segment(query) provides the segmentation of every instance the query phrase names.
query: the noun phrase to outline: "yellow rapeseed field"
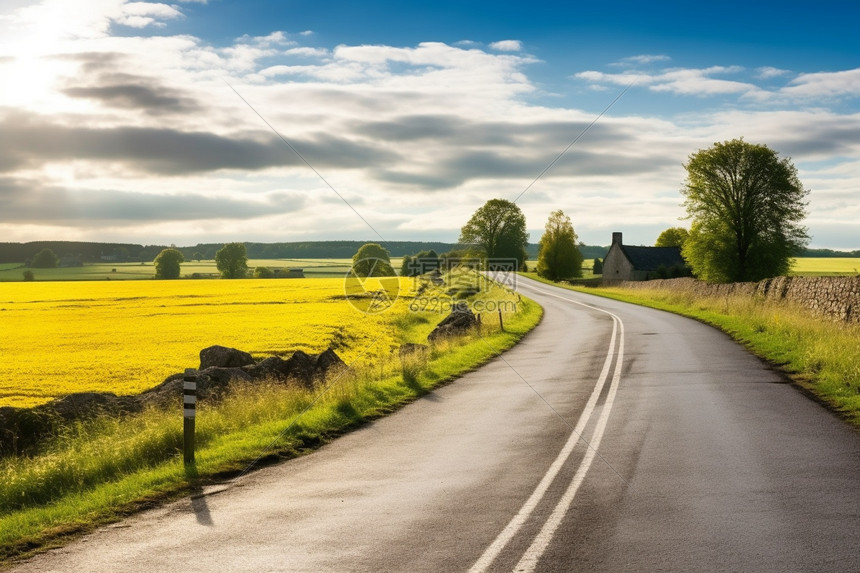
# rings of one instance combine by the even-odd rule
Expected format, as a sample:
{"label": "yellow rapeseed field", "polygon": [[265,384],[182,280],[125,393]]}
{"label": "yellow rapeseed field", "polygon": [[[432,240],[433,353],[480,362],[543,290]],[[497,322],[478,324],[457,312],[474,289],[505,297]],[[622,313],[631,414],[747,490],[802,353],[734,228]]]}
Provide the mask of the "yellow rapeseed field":
{"label": "yellow rapeseed field", "polygon": [[[357,310],[344,297],[344,279],[216,280],[11,283],[0,284],[0,406],[30,407],[68,393],[86,391],[105,391],[131,395],[161,383],[168,375],[198,366],[200,349],[216,344],[242,349],[257,357],[288,354],[297,349],[318,353],[333,344],[347,363],[364,362],[397,346],[392,320],[407,309],[408,301],[401,299],[387,312],[368,315]],[[412,284],[406,279],[401,279],[404,291]]]}

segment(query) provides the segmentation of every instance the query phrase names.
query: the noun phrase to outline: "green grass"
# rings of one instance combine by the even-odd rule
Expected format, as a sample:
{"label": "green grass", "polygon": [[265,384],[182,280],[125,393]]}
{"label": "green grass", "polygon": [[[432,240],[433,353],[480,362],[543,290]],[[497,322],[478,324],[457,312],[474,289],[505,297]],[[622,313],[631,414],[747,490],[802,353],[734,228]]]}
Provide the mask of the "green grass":
{"label": "green grass", "polygon": [[783,302],[775,303],[749,297],[700,297],[664,289],[641,289],[568,287],[574,290],[668,311],[697,319],[720,329],[791,378],[799,386],[809,392],[842,416],[856,428],[860,428],[860,325],[835,322],[812,316],[802,309]]}
{"label": "green grass", "polygon": [[[104,417],[72,426],[33,458],[8,458],[0,461],[0,563],[56,544],[149,505],[186,493],[201,485],[267,463],[300,455],[367,421],[390,412],[463,373],[473,369],[513,345],[539,322],[543,312],[538,304],[494,286],[474,297],[480,300],[517,300],[517,311],[506,314],[504,331],[486,322],[481,334],[433,345],[425,356],[417,355],[401,361],[396,350],[378,355],[366,365],[334,378],[316,393],[277,383],[246,384],[219,403],[201,402],[198,409],[196,465],[187,469],[181,461],[182,421],[179,410],[167,412],[155,409],[121,418]],[[403,342],[421,342],[443,315],[431,312],[406,313],[397,323]]]}
{"label": "green grass", "polygon": [[[0,282],[12,282],[23,281],[23,271],[30,270],[34,273],[36,281],[101,280],[139,280],[154,279],[155,269],[152,261],[143,263],[87,263],[80,267],[74,267],[47,269],[29,268],[20,263],[12,263],[0,264]],[[312,278],[344,277],[348,272],[352,263],[352,259],[249,259],[248,266],[251,271],[258,266],[273,268],[302,268],[306,276]],[[220,274],[214,260],[186,261],[180,267],[182,277],[189,278],[196,273],[204,278],[214,278]],[[402,258],[391,258],[392,267],[399,270]]]}
{"label": "green grass", "polygon": [[800,276],[850,276],[860,274],[860,258],[840,258],[838,257],[826,258],[802,257],[793,259],[790,274]]}

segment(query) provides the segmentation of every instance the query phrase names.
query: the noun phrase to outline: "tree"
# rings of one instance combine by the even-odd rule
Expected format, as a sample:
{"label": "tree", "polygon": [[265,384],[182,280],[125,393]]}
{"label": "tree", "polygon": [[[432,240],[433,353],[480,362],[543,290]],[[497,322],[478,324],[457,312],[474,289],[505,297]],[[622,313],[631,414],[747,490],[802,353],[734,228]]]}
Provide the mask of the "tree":
{"label": "tree", "polygon": [[710,282],[754,281],[787,273],[790,258],[803,249],[809,239],[806,228],[800,224],[805,216],[807,190],[803,187],[789,158],[779,158],[777,153],[765,145],[751,144],[737,138],[694,153],[684,166],[688,173],[683,192],[687,213],[693,222],[682,252],[696,275]]}
{"label": "tree", "polygon": [[599,258],[595,258],[593,262],[592,273],[595,275],[603,275],[603,261]]}
{"label": "tree", "polygon": [[241,278],[247,277],[248,271],[246,246],[242,243],[228,243],[215,254],[215,260],[217,268],[221,273],[222,278],[228,279]]}
{"label": "tree", "polygon": [[197,261],[199,262],[202,260],[203,256],[201,252],[200,251],[196,251],[192,254],[192,258]]}
{"label": "tree", "polygon": [[400,275],[408,277],[417,276],[418,274],[416,268],[417,264],[413,262],[412,256],[408,255],[403,257],[401,264]]}
{"label": "tree", "polygon": [[432,249],[428,250],[422,251],[413,256],[405,256],[402,261],[400,275],[412,277],[424,274],[440,268],[441,262],[439,255]]}
{"label": "tree", "polygon": [[156,272],[155,279],[176,279],[180,277],[180,263],[184,262],[184,257],[179,250],[172,248],[163,249],[154,259],[154,263]]}
{"label": "tree", "polygon": [[515,260],[518,269],[523,268],[527,256],[526,249],[528,238],[525,218],[518,205],[503,199],[492,199],[479,208],[461,230],[459,243],[477,246],[485,260],[488,268],[513,266],[509,263]]}
{"label": "tree", "polygon": [[44,248],[36,254],[30,266],[33,268],[56,268],[58,264],[58,258],[52,250],[48,248]]}
{"label": "tree", "polygon": [[33,281],[35,280],[35,276],[33,272],[33,271],[28,269],[23,272],[23,280],[29,282]]}
{"label": "tree", "polygon": [[663,231],[658,237],[655,246],[660,247],[676,247],[683,248],[684,245],[689,235],[689,233],[687,229],[680,227],[672,227]]}
{"label": "tree", "polygon": [[553,281],[566,278],[581,277],[583,257],[577,245],[577,236],[573,228],[570,218],[564,214],[562,210],[558,210],[551,213],[545,227],[545,232],[540,240],[537,267],[537,274]]}
{"label": "tree", "polygon": [[254,278],[259,278],[266,279],[275,278],[275,272],[269,267],[260,266],[255,268],[254,273]]}
{"label": "tree", "polygon": [[390,256],[388,250],[376,243],[367,243],[360,247],[353,257],[353,263],[352,270],[355,275],[361,277],[397,276],[390,263]]}

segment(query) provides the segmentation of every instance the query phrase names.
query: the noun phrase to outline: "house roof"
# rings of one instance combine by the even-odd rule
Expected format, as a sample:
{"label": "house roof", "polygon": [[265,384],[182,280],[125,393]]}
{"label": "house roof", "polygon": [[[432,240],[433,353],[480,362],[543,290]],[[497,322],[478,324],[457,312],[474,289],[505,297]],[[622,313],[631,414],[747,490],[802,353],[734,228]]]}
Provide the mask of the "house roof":
{"label": "house roof", "polygon": [[655,271],[662,266],[668,268],[678,265],[683,266],[686,264],[681,255],[680,247],[650,247],[619,245],[626,256],[636,270],[647,271]]}

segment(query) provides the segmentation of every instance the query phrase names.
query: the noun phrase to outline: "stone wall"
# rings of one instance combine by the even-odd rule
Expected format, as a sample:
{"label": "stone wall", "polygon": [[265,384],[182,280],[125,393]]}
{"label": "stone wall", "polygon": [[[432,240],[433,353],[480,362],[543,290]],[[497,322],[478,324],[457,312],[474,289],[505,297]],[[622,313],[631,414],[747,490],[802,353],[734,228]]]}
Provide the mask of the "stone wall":
{"label": "stone wall", "polygon": [[663,289],[690,293],[696,296],[749,296],[771,301],[786,301],[806,309],[816,315],[839,321],[854,323],[860,323],[860,275],[851,277],[777,277],[753,283],[710,284],[690,278],[655,280],[644,282],[620,281],[606,281],[607,286],[616,286],[635,289]]}

